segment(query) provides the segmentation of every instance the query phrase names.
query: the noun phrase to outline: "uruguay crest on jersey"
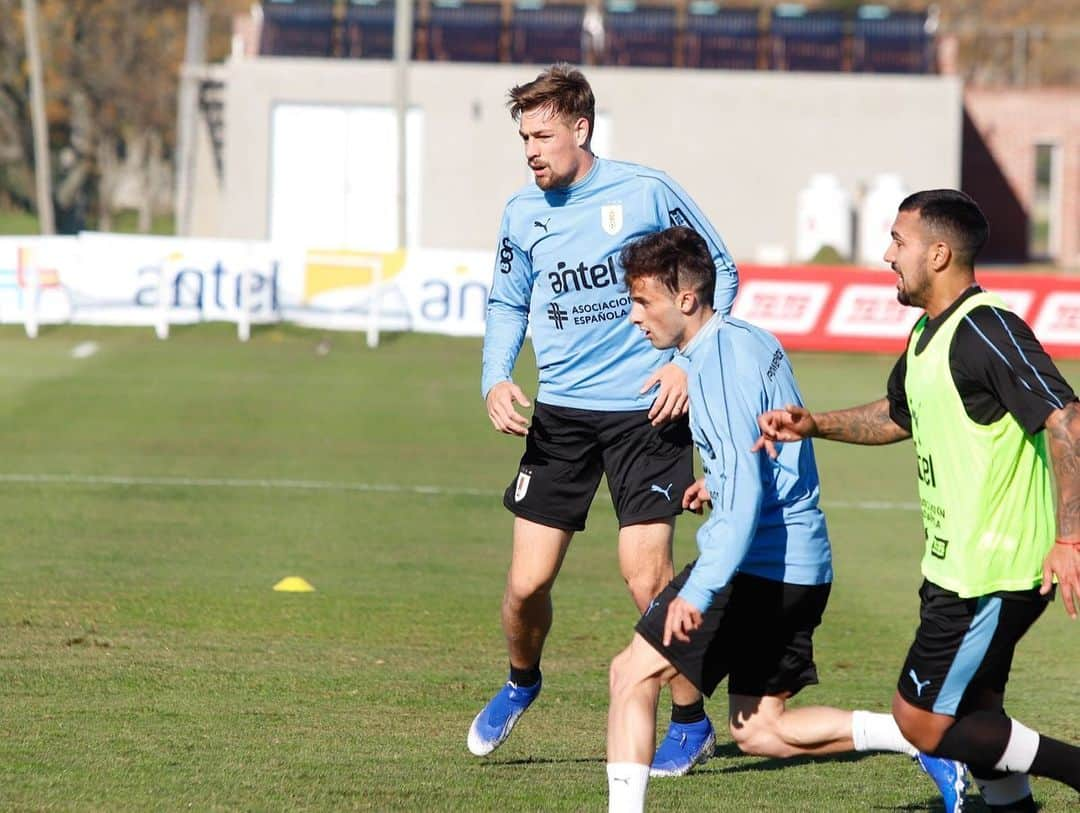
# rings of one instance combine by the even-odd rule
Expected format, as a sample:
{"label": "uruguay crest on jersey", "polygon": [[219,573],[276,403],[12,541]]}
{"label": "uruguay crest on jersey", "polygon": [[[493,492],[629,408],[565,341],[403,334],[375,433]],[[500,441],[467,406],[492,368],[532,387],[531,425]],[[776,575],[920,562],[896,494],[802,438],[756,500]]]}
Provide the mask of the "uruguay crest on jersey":
{"label": "uruguay crest on jersey", "polygon": [[519,473],[516,484],[514,497],[515,501],[519,502],[526,496],[531,479],[531,470],[524,469],[519,471]]}
{"label": "uruguay crest on jersey", "polygon": [[622,204],[616,203],[601,206],[601,224],[603,229],[608,235],[615,236],[622,230],[623,224],[623,209]]}

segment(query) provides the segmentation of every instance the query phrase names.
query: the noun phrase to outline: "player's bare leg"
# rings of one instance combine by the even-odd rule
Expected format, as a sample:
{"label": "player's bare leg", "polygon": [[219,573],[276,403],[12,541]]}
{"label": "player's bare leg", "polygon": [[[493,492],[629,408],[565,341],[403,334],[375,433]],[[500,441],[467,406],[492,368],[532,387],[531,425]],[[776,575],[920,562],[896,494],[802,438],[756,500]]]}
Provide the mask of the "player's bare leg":
{"label": "player's bare leg", "polygon": [[[672,545],[674,533],[674,518],[622,527],[619,534],[619,555],[621,572],[639,612],[645,613],[653,598],[673,579]],[[705,714],[702,695],[689,681],[677,674],[670,683],[673,707],[672,724],[653,762],[654,776],[675,776],[684,774],[710,757],[715,746],[715,734],[711,723]]]}
{"label": "player's bare leg", "polygon": [[553,614],[551,591],[572,538],[572,533],[515,517],[512,556],[502,606],[502,623],[507,642],[511,666],[525,670],[534,667],[539,663],[544,643],[552,624]]}
{"label": "player's bare leg", "polygon": [[786,696],[765,696],[729,695],[729,726],[732,738],[742,751],[748,754],[781,758],[800,756],[815,756],[853,751],[852,712],[828,707],[816,706],[788,709]]}
{"label": "player's bare leg", "polygon": [[[1012,774],[1042,776],[1054,779],[1080,791],[1080,747],[1042,735],[1006,715],[998,699],[981,696],[979,709],[956,718],[923,710],[911,704],[897,691],[893,701],[893,714],[904,735],[922,751],[965,762],[979,779]],[[1020,782],[1006,788],[1012,794],[1024,788]]]}
{"label": "player's bare leg", "polygon": [[573,534],[516,517],[514,525],[513,550],[502,606],[502,622],[510,660],[510,678],[506,684],[474,719],[468,735],[468,748],[476,756],[486,756],[506,741],[517,721],[538,695],[542,684],[539,665],[545,639],[551,627],[553,615],[551,590],[560,569]]}
{"label": "player's bare leg", "polygon": [[654,745],[657,704],[661,686],[675,676],[675,669],[640,634],[635,634],[630,645],[613,660],[610,672],[610,699],[607,740],[607,767],[609,794],[609,812],[614,813],[637,813],[643,810]]}

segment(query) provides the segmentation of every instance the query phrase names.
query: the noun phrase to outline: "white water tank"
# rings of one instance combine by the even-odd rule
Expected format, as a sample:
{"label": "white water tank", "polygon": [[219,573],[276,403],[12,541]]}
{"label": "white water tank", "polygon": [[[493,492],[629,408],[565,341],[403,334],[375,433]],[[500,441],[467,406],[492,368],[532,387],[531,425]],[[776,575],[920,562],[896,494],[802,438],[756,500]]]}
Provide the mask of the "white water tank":
{"label": "white water tank", "polygon": [[900,176],[895,174],[879,174],[874,178],[861,203],[858,218],[858,237],[857,246],[859,263],[868,267],[877,268],[887,267],[882,258],[891,242],[891,227],[896,217],[899,205],[909,192]]}
{"label": "white water tank", "polygon": [[841,185],[836,176],[824,173],[812,175],[808,186],[798,193],[796,209],[796,260],[803,262],[813,260],[824,247],[831,247],[844,261],[852,258],[852,202],[850,194]]}

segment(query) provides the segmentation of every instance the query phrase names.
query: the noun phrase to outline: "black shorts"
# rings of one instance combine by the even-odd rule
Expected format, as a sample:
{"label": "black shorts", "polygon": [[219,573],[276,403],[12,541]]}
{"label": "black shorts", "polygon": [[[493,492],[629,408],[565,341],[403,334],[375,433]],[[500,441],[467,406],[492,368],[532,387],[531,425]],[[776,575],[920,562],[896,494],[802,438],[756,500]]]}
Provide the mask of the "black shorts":
{"label": "black shorts", "polygon": [[985,596],[965,599],[927,580],[920,588],[920,623],[898,681],[898,691],[907,702],[926,711],[953,716],[963,712],[968,703],[974,703],[980,690],[1004,691],[1010,671],[1016,644],[1045,609],[1052,596],[1040,596],[1037,588],[1025,591],[997,593]]}
{"label": "black shorts", "polygon": [[812,634],[821,621],[831,588],[830,584],[806,586],[780,582],[740,573],[718,594],[705,614],[702,627],[690,634],[688,644],[675,640],[666,648],[662,642],[668,604],[675,598],[691,573],[692,564],[686,567],[655,599],[636,625],[636,631],[700,690],[709,697],[723,678],[728,675],[728,693],[758,697],[796,693],[804,687],[819,682],[813,657]]}
{"label": "black shorts", "polygon": [[518,473],[504,493],[504,505],[517,516],[548,526],[570,531],[584,530],[587,515],[601,478],[605,473],[620,527],[672,517],[682,512],[682,494],[694,480],[691,438],[687,418],[653,428],[646,411],[604,412],[536,404]]}

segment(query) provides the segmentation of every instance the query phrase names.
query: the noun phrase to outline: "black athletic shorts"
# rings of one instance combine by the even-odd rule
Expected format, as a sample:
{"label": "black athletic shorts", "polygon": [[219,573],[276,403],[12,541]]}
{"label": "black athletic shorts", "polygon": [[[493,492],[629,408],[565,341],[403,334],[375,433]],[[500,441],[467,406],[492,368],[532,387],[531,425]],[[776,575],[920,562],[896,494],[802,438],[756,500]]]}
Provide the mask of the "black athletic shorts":
{"label": "black athletic shorts", "polygon": [[1002,592],[980,597],[962,599],[957,594],[924,580],[919,592],[921,602],[919,626],[898,681],[898,691],[907,702],[926,711],[954,716],[969,703],[974,703],[980,690],[1004,691],[1010,671],[1016,644],[1045,609],[1053,595],[1040,596],[1037,587],[1026,591]]}
{"label": "black athletic shorts", "polygon": [[620,527],[672,517],[682,512],[681,497],[694,480],[691,438],[687,417],[653,428],[646,411],[604,412],[536,404],[517,476],[504,493],[504,505],[517,516],[548,526],[570,531],[584,531],[587,515],[602,475],[606,476]]}
{"label": "black athletic shorts", "polygon": [[830,584],[808,586],[779,582],[747,574],[739,574],[718,594],[705,614],[702,627],[690,634],[688,644],[675,640],[666,648],[662,642],[668,606],[685,583],[694,563],[685,568],[654,600],[635,627],[640,634],[703,693],[710,696],[723,677],[729,676],[727,693],[757,697],[786,694],[794,695],[804,687],[819,682],[813,657],[812,634],[821,621],[831,588]]}

